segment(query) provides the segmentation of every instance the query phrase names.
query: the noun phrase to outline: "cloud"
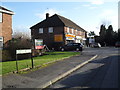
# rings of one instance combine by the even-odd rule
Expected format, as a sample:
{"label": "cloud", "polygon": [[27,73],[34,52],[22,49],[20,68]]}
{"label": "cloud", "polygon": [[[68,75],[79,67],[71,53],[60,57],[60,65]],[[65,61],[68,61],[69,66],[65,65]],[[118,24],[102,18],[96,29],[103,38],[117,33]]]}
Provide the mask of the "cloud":
{"label": "cloud", "polygon": [[81,5],[84,7],[90,7],[90,4],[83,4],[85,5]]}
{"label": "cloud", "polygon": [[115,12],[111,9],[105,9],[107,10],[103,10],[101,14],[100,13],[99,17],[107,17],[113,14]]}
{"label": "cloud", "polygon": [[91,2],[90,0],[91,4],[99,5],[104,4],[104,1],[102,0],[91,0]]}
{"label": "cloud", "polygon": [[76,7],[74,7],[75,10],[79,10],[83,7],[90,9],[96,9],[98,7],[94,6],[90,5],[92,4],[83,4],[83,5]]}
{"label": "cloud", "polygon": [[90,9],[96,9],[98,7],[92,6],[91,5]]}
{"label": "cloud", "polygon": [[61,12],[55,9],[48,9],[46,10],[45,11],[41,13],[37,13],[36,16],[37,16],[41,19],[45,19],[46,17],[46,13],[49,13],[50,17],[51,16],[55,14],[59,14]]}

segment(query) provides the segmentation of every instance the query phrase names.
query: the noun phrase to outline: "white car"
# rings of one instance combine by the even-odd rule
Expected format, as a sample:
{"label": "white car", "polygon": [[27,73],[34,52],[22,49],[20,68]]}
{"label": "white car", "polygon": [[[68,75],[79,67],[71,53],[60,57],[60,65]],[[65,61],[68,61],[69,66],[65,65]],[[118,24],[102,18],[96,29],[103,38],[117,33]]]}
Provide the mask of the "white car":
{"label": "white car", "polygon": [[95,48],[100,48],[101,47],[100,43],[94,43],[93,46]]}

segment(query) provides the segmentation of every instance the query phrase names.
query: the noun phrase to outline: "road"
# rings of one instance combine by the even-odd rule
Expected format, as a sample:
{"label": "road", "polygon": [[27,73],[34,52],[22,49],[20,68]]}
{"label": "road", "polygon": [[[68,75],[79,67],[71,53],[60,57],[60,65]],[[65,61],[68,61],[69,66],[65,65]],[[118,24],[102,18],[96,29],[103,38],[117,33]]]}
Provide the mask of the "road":
{"label": "road", "polygon": [[[70,75],[51,85],[49,88],[120,88],[120,86],[117,85],[120,85],[120,77],[117,76],[120,76],[120,72],[118,72],[118,69],[120,69],[120,60],[119,49],[111,47],[107,47],[105,48],[86,48],[83,52],[83,54],[87,52],[87,53],[91,53],[96,54],[99,56],[96,59],[90,62],[78,70],[74,72]],[[118,64],[119,62],[119,66]]]}

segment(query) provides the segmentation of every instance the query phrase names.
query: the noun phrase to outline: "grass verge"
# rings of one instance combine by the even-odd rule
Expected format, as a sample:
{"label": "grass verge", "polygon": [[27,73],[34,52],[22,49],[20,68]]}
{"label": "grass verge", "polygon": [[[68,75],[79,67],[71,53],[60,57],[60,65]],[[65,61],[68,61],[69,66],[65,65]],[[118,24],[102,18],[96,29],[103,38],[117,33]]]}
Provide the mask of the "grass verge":
{"label": "grass verge", "polygon": [[[72,56],[78,55],[81,53],[79,52],[46,52],[47,55],[40,56],[38,57],[34,57],[33,59],[34,65],[35,67],[44,65],[45,64],[49,62],[52,62],[67,58],[71,57]],[[1,72],[0,75],[2,74],[3,75],[8,73],[11,72],[16,71],[16,61],[10,61],[6,62],[0,62],[0,68],[2,65],[2,73]],[[31,66],[31,59],[27,59],[23,60],[18,60],[18,69],[20,70],[26,68],[30,68]]]}

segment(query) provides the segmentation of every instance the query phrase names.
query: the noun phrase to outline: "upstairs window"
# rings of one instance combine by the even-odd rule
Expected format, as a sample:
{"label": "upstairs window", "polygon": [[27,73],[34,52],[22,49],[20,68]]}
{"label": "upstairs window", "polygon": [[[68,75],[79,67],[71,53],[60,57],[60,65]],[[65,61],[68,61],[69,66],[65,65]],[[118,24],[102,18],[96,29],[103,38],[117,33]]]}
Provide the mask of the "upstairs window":
{"label": "upstairs window", "polygon": [[77,35],[77,31],[79,30],[75,30],[75,34]]}
{"label": "upstairs window", "polygon": [[43,28],[39,28],[39,33],[43,33]]}
{"label": "upstairs window", "polygon": [[69,35],[70,31],[70,28],[68,26],[67,28],[67,32]]}
{"label": "upstairs window", "polygon": [[2,22],[2,13],[0,11],[0,22]]}
{"label": "upstairs window", "polygon": [[48,30],[49,33],[53,33],[53,27],[49,27]]}
{"label": "upstairs window", "polygon": [[74,34],[74,29],[72,27],[71,31],[72,29],[72,34]]}

